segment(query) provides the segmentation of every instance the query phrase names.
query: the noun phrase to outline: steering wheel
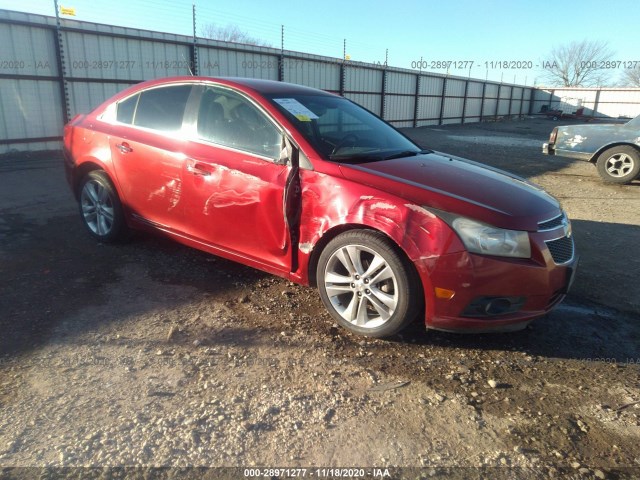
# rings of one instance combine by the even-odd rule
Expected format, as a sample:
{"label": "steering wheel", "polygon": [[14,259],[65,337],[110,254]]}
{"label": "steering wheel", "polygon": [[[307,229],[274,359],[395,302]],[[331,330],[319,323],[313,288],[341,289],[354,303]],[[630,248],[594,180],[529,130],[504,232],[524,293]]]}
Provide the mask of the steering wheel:
{"label": "steering wheel", "polygon": [[345,136],[339,141],[337,142],[335,146],[331,152],[331,155],[333,155],[341,149],[347,146],[352,146],[360,139],[356,134],[350,133]]}

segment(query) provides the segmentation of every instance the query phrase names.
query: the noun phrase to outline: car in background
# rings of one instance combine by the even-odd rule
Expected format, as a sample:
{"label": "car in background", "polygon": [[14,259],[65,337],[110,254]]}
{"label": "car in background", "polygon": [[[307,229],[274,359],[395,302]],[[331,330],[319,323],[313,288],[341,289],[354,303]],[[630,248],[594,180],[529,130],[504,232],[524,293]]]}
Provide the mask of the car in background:
{"label": "car in background", "polygon": [[182,243],[306,285],[316,285],[327,310],[339,324],[356,333],[380,338],[395,334],[420,315],[430,329],[471,332],[518,330],[553,308],[564,298],[574,277],[577,262],[570,222],[557,200],[525,179],[454,156],[423,149],[387,123],[348,99],[319,90],[281,82],[253,79],[181,77],[148,81],[126,89],[86,115],[77,115],[64,129],[65,174],[79,205],[80,216],[88,232],[100,242],[119,241],[130,228],[153,230]]}
{"label": "car in background", "polygon": [[640,175],[640,115],[624,124],[597,124],[560,126],[553,129],[550,135],[549,142],[543,144],[543,154],[555,155],[587,161],[596,165],[599,174],[605,182],[621,184],[628,184]]}

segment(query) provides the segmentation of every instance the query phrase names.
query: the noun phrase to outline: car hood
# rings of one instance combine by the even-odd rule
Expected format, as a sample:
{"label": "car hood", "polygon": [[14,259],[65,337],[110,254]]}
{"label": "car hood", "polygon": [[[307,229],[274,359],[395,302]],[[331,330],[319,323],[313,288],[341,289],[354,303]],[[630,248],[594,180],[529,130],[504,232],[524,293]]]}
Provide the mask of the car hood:
{"label": "car hood", "polygon": [[539,187],[518,176],[465,159],[437,152],[411,157],[351,165],[341,164],[341,171],[346,178],[363,183],[403,198],[412,203],[457,214],[488,223],[497,227],[533,231],[537,230],[537,223],[559,214],[559,202]]}

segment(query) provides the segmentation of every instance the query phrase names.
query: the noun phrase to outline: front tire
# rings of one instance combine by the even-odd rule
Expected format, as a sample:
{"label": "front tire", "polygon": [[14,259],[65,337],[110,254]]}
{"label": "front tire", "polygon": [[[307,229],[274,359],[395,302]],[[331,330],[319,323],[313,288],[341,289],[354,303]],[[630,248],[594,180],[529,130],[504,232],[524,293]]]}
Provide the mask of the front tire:
{"label": "front tire", "polygon": [[127,232],[122,205],[117,193],[106,172],[99,170],[95,170],[88,173],[81,181],[79,187],[79,208],[82,221],[91,235],[98,240],[105,243],[111,243],[123,239]]}
{"label": "front tire", "polygon": [[610,183],[623,184],[627,184],[634,180],[640,174],[640,157],[639,153],[635,148],[628,146],[618,146],[606,150],[599,155],[597,159],[596,164],[599,174],[605,182]]}
{"label": "front tire", "polygon": [[388,337],[400,331],[415,319],[422,304],[422,298],[419,279],[413,267],[392,242],[381,233],[367,230],[352,230],[339,235],[328,243],[319,257],[316,279],[321,298],[331,315],[340,325],[357,334],[373,337]]}

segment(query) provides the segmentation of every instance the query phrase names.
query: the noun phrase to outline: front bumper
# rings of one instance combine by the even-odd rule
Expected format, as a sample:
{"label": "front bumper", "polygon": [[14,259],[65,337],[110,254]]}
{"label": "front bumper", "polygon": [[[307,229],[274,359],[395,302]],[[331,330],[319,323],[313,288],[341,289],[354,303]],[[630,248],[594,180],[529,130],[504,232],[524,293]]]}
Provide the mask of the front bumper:
{"label": "front bumper", "polygon": [[[556,265],[547,250],[538,249],[537,254],[531,259],[511,259],[484,256],[462,252],[442,256],[432,268],[427,281],[431,286],[431,292],[425,287],[426,303],[425,321],[428,328],[465,333],[472,333],[519,330],[526,327],[533,319],[545,315],[564,299],[574,279],[579,258],[574,254],[571,260],[561,265]],[[468,306],[483,298],[522,298],[522,303],[517,310],[502,314],[468,316]],[[434,287],[444,288],[456,292],[451,299],[438,298],[432,292]],[[538,242],[544,244],[543,240]]]}

